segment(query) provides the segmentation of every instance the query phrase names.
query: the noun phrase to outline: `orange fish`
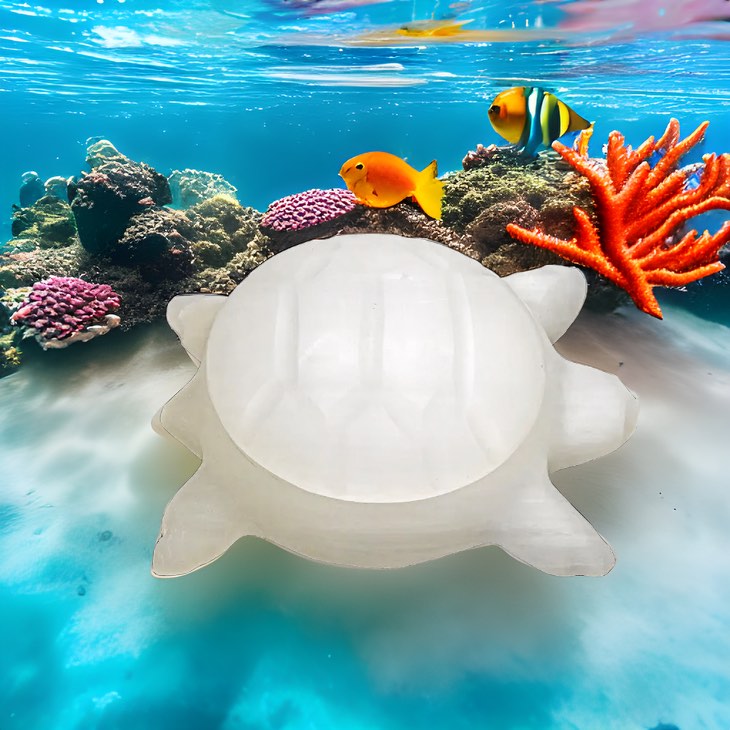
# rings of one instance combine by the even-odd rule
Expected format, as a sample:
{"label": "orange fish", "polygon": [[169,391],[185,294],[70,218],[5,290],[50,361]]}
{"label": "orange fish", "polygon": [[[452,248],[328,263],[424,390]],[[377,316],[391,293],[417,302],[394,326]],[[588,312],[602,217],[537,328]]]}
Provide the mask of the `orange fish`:
{"label": "orange fish", "polygon": [[368,152],[351,158],[343,164],[339,173],[350,190],[361,204],[377,208],[391,207],[409,197],[413,197],[427,215],[438,220],[441,220],[441,205],[443,194],[443,184],[437,177],[437,164],[435,160],[422,171],[417,170],[395,155],[383,152]]}
{"label": "orange fish", "polygon": [[462,31],[463,26],[473,22],[473,20],[468,20],[464,21],[429,21],[415,22],[409,25],[402,26],[395,31],[397,35],[412,37],[447,37],[459,35]]}

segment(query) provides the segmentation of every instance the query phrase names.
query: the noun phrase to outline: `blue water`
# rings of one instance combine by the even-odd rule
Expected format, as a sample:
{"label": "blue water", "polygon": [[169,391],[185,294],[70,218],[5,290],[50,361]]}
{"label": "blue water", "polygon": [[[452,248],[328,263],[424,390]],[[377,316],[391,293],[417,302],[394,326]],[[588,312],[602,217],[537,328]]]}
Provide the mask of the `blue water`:
{"label": "blue water", "polygon": [[[72,175],[84,169],[85,139],[103,134],[128,156],[146,161],[164,172],[189,166],[219,172],[239,188],[241,201],[262,209],[276,198],[310,187],[341,185],[337,174],[343,160],[365,149],[384,149],[423,166],[436,157],[442,171],[458,169],[465,152],[480,143],[501,143],[485,117],[488,103],[501,89],[520,83],[539,83],[553,90],[596,123],[595,146],[601,146],[611,129],[620,129],[634,145],[663,130],[670,116],[678,116],[686,133],[706,118],[712,120],[702,151],[722,151],[730,124],[730,44],[710,38],[678,40],[672,35],[647,35],[617,43],[597,42],[582,46],[580,35],[566,41],[401,47],[350,47],[337,45],[336,39],[373,27],[391,27],[434,15],[433,3],[396,1],[329,16],[304,17],[273,13],[274,1],[166,2],[164,11],[143,0],[119,2],[48,3],[42,8],[5,0],[0,1],[0,97],[3,101],[0,135],[5,140],[0,178],[0,200],[9,214],[23,170],[36,169],[44,179],[54,174]],[[501,28],[558,11],[551,5],[496,1],[474,4],[469,16],[481,28]],[[329,28],[336,45],[293,45],[306,31],[319,37]],[[214,10],[245,7],[255,18],[248,23]]]}
{"label": "blue water", "polygon": [[[620,374],[642,397],[643,426],[628,445],[610,458],[559,475],[559,486],[615,546],[619,566],[604,580],[563,580],[544,576],[491,549],[398,573],[356,573],[315,566],[254,541],[241,542],[219,563],[182,580],[156,581],[148,569],[163,507],[196,466],[194,458],[150,432],[150,416],[190,377],[189,363],[164,325],[47,356],[38,355],[0,387],[0,730],[176,729],[267,730],[642,730],[665,728],[727,730],[730,726],[730,542],[725,451],[730,435],[730,295],[725,287],[708,287],[692,300],[701,320],[682,312],[682,292],[667,297],[667,323],[645,322],[627,313],[581,329],[573,342],[577,356]],[[399,0],[332,13],[302,14],[263,0],[91,1],[28,3],[0,0],[0,235],[9,238],[9,217],[23,170],[68,176],[84,169],[85,139],[105,135],[124,153],[166,172],[188,166],[220,173],[238,187],[241,202],[262,209],[274,199],[310,187],[338,186],[341,161],[365,149],[385,149],[421,166],[436,157],[442,171],[458,169],[468,148],[500,141],[487,122],[486,107],[496,92],[518,83],[542,83],[596,122],[595,147],[617,128],[635,145],[677,116],[686,134],[706,118],[712,121],[705,142],[694,154],[728,151],[730,135],[730,45],[722,22],[668,32],[600,33],[552,40],[404,47],[350,47],[348,38],[382,27],[453,15],[447,3]],[[481,29],[556,27],[564,17],[558,3],[494,2],[467,3],[459,12]],[[713,229],[727,216],[713,215],[705,223]]]}

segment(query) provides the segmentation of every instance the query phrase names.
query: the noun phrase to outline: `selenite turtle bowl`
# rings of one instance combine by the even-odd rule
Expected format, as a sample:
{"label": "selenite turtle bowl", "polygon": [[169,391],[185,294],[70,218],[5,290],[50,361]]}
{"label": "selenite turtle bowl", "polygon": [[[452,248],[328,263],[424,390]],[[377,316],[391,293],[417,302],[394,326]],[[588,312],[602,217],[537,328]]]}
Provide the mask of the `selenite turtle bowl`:
{"label": "selenite turtle bowl", "polygon": [[175,297],[168,307],[168,320],[198,369],[190,383],[160,410],[155,428],[174,437],[201,459],[200,467],[167,506],[153,560],[153,574],[162,577],[181,576],[214,561],[242,536],[257,536],[310,559],[339,565],[370,568],[397,568],[480,546],[497,545],[522,562],[554,575],[604,575],[616,562],[610,546],[552,485],[548,474],[615,451],[634,430],[638,401],[615,376],[563,359],[552,346],[578,314],[586,294],[585,276],[575,268],[551,266],[502,278],[462,254],[432,241],[377,234],[356,234],[308,242],[278,254],[254,270],[230,296],[196,295]]}

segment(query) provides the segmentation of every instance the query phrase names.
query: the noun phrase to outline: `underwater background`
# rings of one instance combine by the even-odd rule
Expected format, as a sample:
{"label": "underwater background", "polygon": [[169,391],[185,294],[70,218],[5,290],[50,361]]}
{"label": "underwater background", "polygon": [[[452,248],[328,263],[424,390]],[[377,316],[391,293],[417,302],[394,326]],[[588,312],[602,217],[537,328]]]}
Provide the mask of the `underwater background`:
{"label": "underwater background", "polygon": [[[396,572],[359,572],[314,565],[255,539],[242,540],[216,564],[182,579],[161,582],[150,576],[150,562],[163,508],[198,464],[186,450],[153,434],[149,419],[191,376],[194,368],[164,321],[56,352],[27,348],[22,367],[0,383],[0,728],[76,730],[82,728],[219,728],[223,730],[578,729],[730,729],[730,482],[724,460],[730,433],[730,290],[721,274],[681,290],[659,292],[665,319],[659,322],[627,305],[609,314],[584,313],[557,346],[564,356],[617,374],[642,399],[639,428],[627,445],[609,457],[555,474],[556,485],[613,545],[619,564],[604,578],[561,579],[541,574],[491,547]],[[595,123],[594,153],[616,128],[635,146],[677,117],[684,136],[709,119],[708,133],[687,161],[730,149],[730,10],[727,2],[606,3],[606,16],[568,12],[561,2],[357,2],[233,0],[79,0],[38,4],[0,0],[0,242],[11,239],[11,212],[24,171],[68,177],[83,171],[88,138],[104,137],[125,154],[164,173],[188,167],[218,173],[235,186],[240,203],[263,211],[273,200],[310,188],[343,187],[337,174],[344,160],[363,150],[387,149],[420,169],[437,158],[440,172],[459,170],[465,153],[479,144],[503,144],[486,119],[491,99],[509,86],[534,85],[549,89]],[[468,43],[407,34],[393,39],[394,28],[470,20],[466,28],[496,34]],[[699,225],[715,231],[727,217],[724,210],[705,215]]]}

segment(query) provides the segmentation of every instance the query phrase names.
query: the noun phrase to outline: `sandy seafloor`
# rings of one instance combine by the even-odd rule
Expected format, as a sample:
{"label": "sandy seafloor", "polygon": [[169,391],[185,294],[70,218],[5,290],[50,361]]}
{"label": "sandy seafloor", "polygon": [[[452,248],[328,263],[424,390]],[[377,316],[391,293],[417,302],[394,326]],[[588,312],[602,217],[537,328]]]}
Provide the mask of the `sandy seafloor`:
{"label": "sandy seafloor", "polygon": [[682,729],[730,729],[730,329],[667,306],[663,323],[631,310],[603,316],[583,314],[558,345],[565,356],[617,373],[642,398],[639,426],[631,441],[610,457],[554,475],[556,484],[614,546],[619,564],[606,578],[554,578],[519,564],[493,547],[396,572],[347,571],[311,564],[252,538],[240,542],[216,564],[183,579],[161,581],[150,577],[150,560],[164,506],[198,464],[180,445],[163,440],[150,429],[151,415],[190,378],[193,369],[174,335],[163,324],[34,357],[17,373],[0,381],[0,728],[7,730],[135,729],[308,730],[483,729],[627,730],[672,725]]}

